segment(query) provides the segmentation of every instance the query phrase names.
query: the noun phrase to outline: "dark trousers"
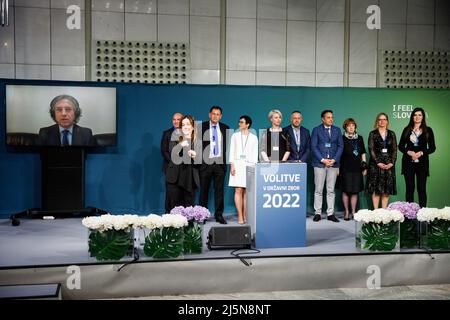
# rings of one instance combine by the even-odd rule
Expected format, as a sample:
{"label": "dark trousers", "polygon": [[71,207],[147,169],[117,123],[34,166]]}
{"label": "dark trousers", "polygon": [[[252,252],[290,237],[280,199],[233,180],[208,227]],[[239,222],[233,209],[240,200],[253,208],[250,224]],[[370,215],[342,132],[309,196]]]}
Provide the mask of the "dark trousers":
{"label": "dark trousers", "polygon": [[170,202],[169,191],[169,183],[165,182],[165,213],[169,213],[170,211],[171,210],[169,200]]}
{"label": "dark trousers", "polygon": [[193,206],[195,201],[195,190],[189,191],[185,189],[180,187],[176,184],[167,183],[167,195],[168,209],[166,209],[167,213],[172,209],[177,206],[185,206],[183,207]]}
{"label": "dark trousers", "polygon": [[224,183],[226,171],[223,165],[217,164],[206,165],[206,168],[200,171],[200,205],[208,209],[208,204],[209,190],[212,179],[213,182],[214,191],[215,213],[215,217],[222,217],[224,209]]}
{"label": "dark trousers", "polygon": [[407,202],[414,202],[414,193],[416,184],[415,181],[417,178],[417,187],[419,202],[420,207],[426,207],[427,199],[426,188],[426,184],[427,176],[426,172],[420,164],[416,163],[412,163],[406,167],[404,171],[404,175],[406,187],[406,193],[405,197]]}

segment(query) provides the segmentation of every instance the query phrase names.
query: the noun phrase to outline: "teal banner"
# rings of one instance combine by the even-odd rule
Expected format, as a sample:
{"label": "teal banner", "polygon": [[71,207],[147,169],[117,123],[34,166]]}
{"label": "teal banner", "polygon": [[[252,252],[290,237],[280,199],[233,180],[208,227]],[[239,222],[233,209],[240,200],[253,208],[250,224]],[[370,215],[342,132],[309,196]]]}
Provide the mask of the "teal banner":
{"label": "teal banner", "polygon": [[[449,205],[450,175],[449,127],[448,112],[450,105],[450,91],[428,89],[328,88],[248,86],[186,85],[109,84],[117,87],[118,99],[117,130],[118,142],[117,147],[111,147],[88,154],[86,161],[85,184],[85,204],[116,213],[162,213],[164,206],[164,178],[162,172],[162,157],[160,151],[160,143],[162,132],[170,127],[173,112],[180,112],[193,115],[197,121],[207,121],[210,106],[219,105],[223,110],[223,122],[236,130],[240,115],[249,115],[253,121],[253,128],[257,130],[270,127],[268,116],[269,110],[278,109],[283,113],[282,127],[288,125],[291,111],[298,110],[303,114],[303,126],[311,130],[321,123],[320,112],[326,108],[334,111],[334,124],[341,128],[345,119],[351,117],[356,120],[358,133],[362,135],[367,146],[367,138],[374,125],[376,115],[382,111],[389,115],[389,128],[396,132],[398,141],[403,128],[407,125],[411,111],[416,107],[423,107],[427,114],[427,123],[434,130],[436,141],[436,152],[430,156],[430,175],[427,186],[429,207],[441,207]],[[5,147],[5,83],[26,84],[96,86],[93,82],[71,82],[19,80],[0,80],[0,133],[0,213],[3,217],[25,209],[40,207],[40,157],[36,153]],[[398,194],[391,197],[390,202],[405,199],[405,185],[401,170],[401,154],[399,152],[396,165]],[[308,168],[307,212],[313,213],[313,172]],[[225,201],[225,212],[235,212],[233,199],[234,189],[226,186]],[[367,208],[371,206],[370,196],[365,193],[360,193],[360,207]],[[337,210],[342,210],[341,193],[336,191]],[[213,198],[211,194],[210,209],[214,208]],[[29,108],[31,115],[33,111],[32,104]],[[228,170],[225,184],[228,185]]]}

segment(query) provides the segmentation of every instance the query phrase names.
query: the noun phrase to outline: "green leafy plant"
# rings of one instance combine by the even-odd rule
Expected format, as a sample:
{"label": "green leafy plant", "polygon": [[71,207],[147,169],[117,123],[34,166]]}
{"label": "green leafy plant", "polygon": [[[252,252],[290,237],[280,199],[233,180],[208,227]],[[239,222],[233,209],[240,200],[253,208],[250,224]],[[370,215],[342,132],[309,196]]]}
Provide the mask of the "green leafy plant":
{"label": "green leafy plant", "polygon": [[361,228],[360,235],[361,239],[365,240],[363,248],[373,251],[390,251],[394,249],[398,240],[398,222],[392,222],[387,224],[379,223],[374,223],[370,222],[368,223],[364,223]]}
{"label": "green leafy plant", "polygon": [[200,225],[196,222],[194,221],[190,221],[188,227],[187,225],[184,229],[184,252],[185,254],[194,253],[202,253],[202,229]]}
{"label": "green leafy plant", "polygon": [[400,225],[400,247],[403,248],[413,248],[417,246],[418,246],[419,242],[418,221],[415,219],[409,219],[405,218],[404,223],[403,221]]}
{"label": "green leafy plant", "polygon": [[96,231],[90,231],[89,238],[89,250],[91,257],[94,257],[98,260],[119,260],[126,255],[131,246],[133,245],[132,240],[131,232],[123,230],[118,231],[116,230],[109,230],[104,232]]}
{"label": "green leafy plant", "polygon": [[159,228],[153,229],[145,239],[144,249],[144,253],[148,256],[156,258],[173,258],[177,257],[181,255],[183,251],[183,243],[184,233],[183,228],[166,227],[164,228]]}
{"label": "green leafy plant", "polygon": [[431,249],[450,249],[450,221],[440,219],[436,219],[428,223],[427,237],[425,245]]}

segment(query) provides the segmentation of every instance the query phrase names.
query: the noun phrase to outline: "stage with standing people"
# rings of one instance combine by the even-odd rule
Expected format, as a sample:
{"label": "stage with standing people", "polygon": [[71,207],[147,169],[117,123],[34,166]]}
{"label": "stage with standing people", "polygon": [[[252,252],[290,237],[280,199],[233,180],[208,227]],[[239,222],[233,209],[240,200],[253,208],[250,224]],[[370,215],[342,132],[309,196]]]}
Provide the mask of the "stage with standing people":
{"label": "stage with standing people", "polygon": [[[175,259],[157,259],[146,257],[140,247],[138,251],[139,258],[128,256],[118,261],[99,262],[88,254],[88,230],[81,223],[81,219],[73,218],[49,220],[23,219],[19,227],[12,227],[9,220],[1,220],[0,225],[0,285],[60,284],[62,299],[113,298],[164,295],[272,291],[336,288],[366,288],[374,266],[378,266],[381,274],[381,286],[417,285],[450,283],[448,268],[450,261],[450,251],[431,252],[421,249],[409,249],[382,253],[374,252],[363,252],[355,247],[355,220],[336,223],[324,219],[317,223],[309,216],[306,221],[306,247],[260,249],[258,253],[251,250],[243,249],[231,254],[234,249],[209,250],[206,245],[209,228],[219,226],[215,221],[207,221],[203,226],[203,253],[185,255]],[[72,288],[70,266],[78,266],[80,270],[80,288]],[[227,214],[228,227],[238,226],[234,216]]]}

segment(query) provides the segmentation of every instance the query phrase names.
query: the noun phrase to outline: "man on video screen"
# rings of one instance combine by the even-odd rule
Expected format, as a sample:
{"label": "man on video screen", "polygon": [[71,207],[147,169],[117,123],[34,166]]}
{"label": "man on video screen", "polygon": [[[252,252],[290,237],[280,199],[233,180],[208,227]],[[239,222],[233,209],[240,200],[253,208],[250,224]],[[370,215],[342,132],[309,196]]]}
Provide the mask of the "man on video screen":
{"label": "man on video screen", "polygon": [[60,95],[51,100],[49,113],[56,124],[51,126],[39,129],[39,144],[43,146],[95,146],[96,142],[93,136],[91,129],[82,127],[77,124],[81,116],[81,110],[78,101],[73,97],[69,95]]}

